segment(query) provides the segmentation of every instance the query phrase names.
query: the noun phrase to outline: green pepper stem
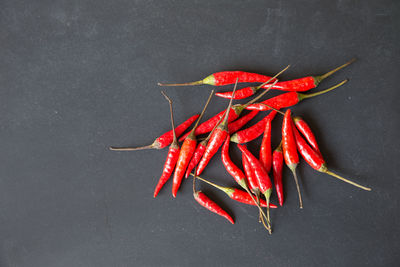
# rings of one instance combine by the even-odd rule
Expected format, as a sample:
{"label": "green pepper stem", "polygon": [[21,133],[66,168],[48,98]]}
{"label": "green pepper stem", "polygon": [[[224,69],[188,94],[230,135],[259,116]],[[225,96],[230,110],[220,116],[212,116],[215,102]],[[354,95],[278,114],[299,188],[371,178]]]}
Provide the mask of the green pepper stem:
{"label": "green pepper stem", "polygon": [[334,177],[343,181],[357,187],[367,191],[371,191],[371,188],[366,187],[358,184],[354,182],[344,178],[326,169],[327,170],[323,170],[323,172]]}
{"label": "green pepper stem", "polygon": [[330,76],[341,69],[345,67],[346,67],[351,64],[355,61],[356,61],[356,58],[354,58],[352,59],[346,63],[324,74],[319,76],[315,76],[314,78],[315,82],[315,86],[317,86],[321,81]]}
{"label": "green pepper stem", "polygon": [[341,86],[347,82],[348,82],[348,79],[346,79],[344,80],[338,84],[333,86],[329,88],[315,93],[309,94],[307,94],[297,93],[299,100],[300,101],[304,99],[314,97],[319,95],[324,94]]}

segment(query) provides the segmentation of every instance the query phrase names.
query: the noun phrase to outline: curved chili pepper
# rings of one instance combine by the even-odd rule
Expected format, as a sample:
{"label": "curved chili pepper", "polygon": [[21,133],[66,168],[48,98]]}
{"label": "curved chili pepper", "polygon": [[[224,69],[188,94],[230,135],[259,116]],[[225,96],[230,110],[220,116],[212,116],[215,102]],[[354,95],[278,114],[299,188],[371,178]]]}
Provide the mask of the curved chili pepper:
{"label": "curved chili pepper", "polygon": [[238,143],[246,143],[251,141],[263,134],[265,127],[266,123],[269,121],[271,122],[274,117],[275,117],[276,113],[276,111],[272,111],[269,115],[266,116],[261,120],[252,126],[248,128],[242,130],[238,132],[233,135],[232,136],[230,140],[233,142]]}
{"label": "curved chili pepper", "polygon": [[225,218],[234,225],[234,221],[230,215],[217,204],[209,198],[202,192],[201,191],[197,191],[193,193],[194,198],[200,205],[204,207],[210,211],[215,213]]}
{"label": "curved chili pepper", "polygon": [[236,80],[240,83],[245,83],[264,82],[270,79],[271,77],[259,74],[246,72],[242,71],[222,71],[224,72],[219,72],[212,74],[201,80],[193,82],[176,84],[172,84],[158,83],[159,86],[180,86],[199,85],[206,84],[216,86],[220,86],[225,85],[234,84]]}
{"label": "curved chili pepper", "polygon": [[212,97],[214,92],[213,89],[199,117],[189,135],[185,140],[182,145],[178,160],[176,164],[176,169],[173,178],[172,193],[173,197],[176,197],[177,192],[179,188],[187,167],[191,159],[196,148],[197,142],[196,137],[194,133],[197,127],[199,122],[203,116]]}
{"label": "curved chili pepper", "polygon": [[[349,65],[355,61],[355,59],[353,59],[348,62],[328,72],[323,75],[317,76],[309,76],[302,78],[289,81],[282,81],[273,86],[272,90],[273,89],[285,91],[292,91],[300,92],[307,91],[318,86],[321,81],[330,76],[334,73],[343,68]],[[243,99],[251,96],[255,94],[259,89],[264,88],[268,88],[268,85],[262,85],[264,86],[252,87],[248,87],[237,90],[234,99]],[[215,95],[224,98],[231,98],[233,92],[219,92]]]}
{"label": "curved chili pepper", "polygon": [[160,92],[162,93],[169,103],[171,120],[173,135],[173,141],[169,148],[167,158],[164,165],[162,174],[156,187],[153,195],[154,199],[156,197],[163,186],[168,180],[170,177],[174,169],[179,156],[180,149],[177,140],[175,131],[173,114],[172,103],[171,99],[162,91]]}
{"label": "curved chili pepper", "polygon": [[[132,148],[134,147],[109,147],[110,150],[119,151],[130,151],[148,149],[161,149],[171,144],[173,140],[173,131],[171,130],[158,137],[155,140],[152,144],[146,146],[138,147]],[[199,116],[199,114],[196,114],[188,119],[177,127],[176,128],[175,130],[176,136],[180,136]]]}
{"label": "curved chili pepper", "polygon": [[272,162],[273,176],[275,187],[277,194],[280,206],[282,206],[284,201],[283,187],[282,182],[282,178],[283,160],[282,145],[282,141],[279,146],[274,150],[272,157]]}
{"label": "curved chili pepper", "polygon": [[344,178],[328,170],[327,166],[325,161],[320,154],[313,149],[307,143],[301,136],[297,129],[294,129],[294,131],[295,139],[298,150],[302,156],[311,167],[320,172],[322,172],[332,176],[352,185],[360,188],[367,191],[371,191],[371,188],[366,187]]}
{"label": "curved chili pepper", "polygon": [[251,111],[251,112],[232,122],[228,124],[228,130],[230,134],[232,134],[236,132],[242,128],[245,124],[251,120],[257,115],[259,111]]}
{"label": "curved chili pepper", "polygon": [[[259,157],[260,162],[263,166],[265,170],[269,173],[272,163],[271,139],[271,125],[273,118],[269,118],[271,119],[267,119],[265,125],[264,130],[263,137],[260,148]],[[272,112],[267,116],[268,118],[272,113]],[[275,116],[276,112],[275,110],[275,114],[272,116]]]}
{"label": "curved chili pepper", "polygon": [[293,120],[297,129],[299,130],[306,139],[307,141],[316,152],[322,156],[321,152],[320,151],[315,137],[308,124],[300,117],[296,116],[297,117],[293,117]]}
{"label": "curved chili pepper", "polygon": [[[227,194],[231,199],[236,201],[242,203],[254,206],[256,206],[255,202],[247,192],[236,188],[230,187],[226,187],[218,185],[196,175],[196,179],[200,179],[202,181],[211,185]],[[267,204],[265,200],[261,199],[260,200],[260,205],[263,207],[267,207]],[[273,208],[277,208],[277,205],[270,203],[270,207]]]}
{"label": "curved chili pepper", "polygon": [[256,177],[255,178],[254,173],[244,153],[242,153],[242,163],[247,179],[249,188],[251,192],[253,192],[256,196],[259,195],[260,191]]}
{"label": "curved chili pepper", "polygon": [[299,199],[299,204],[301,209],[303,208],[302,199],[299,185],[296,173],[296,168],[299,162],[299,159],[297,151],[295,138],[294,136],[293,125],[291,117],[291,111],[292,110],[288,109],[285,114],[282,126],[282,145],[284,158],[286,164],[292,172],[295,181]]}
{"label": "curved chili pepper", "polygon": [[198,144],[194,153],[188,166],[185,174],[185,178],[189,178],[188,177],[191,172],[199,162],[201,159],[203,155],[207,145],[208,141],[208,139],[205,139]]}
{"label": "curved chili pepper", "polygon": [[[210,138],[203,156],[198,165],[198,167],[196,171],[196,175],[200,175],[208,163],[218,150],[227,137],[228,135],[228,112],[231,108],[232,104],[232,97],[227,108],[224,119],[223,120],[214,131],[210,137]],[[236,82],[235,84],[234,91],[236,90],[237,84]]]}
{"label": "curved chili pepper", "polygon": [[265,111],[271,109],[266,106],[267,105],[268,105],[276,109],[281,109],[287,107],[289,107],[295,105],[301,101],[305,99],[317,96],[328,92],[342,85],[348,81],[347,79],[338,84],[325,90],[318,92],[310,94],[303,94],[295,92],[291,92],[282,94],[259,103],[252,104],[246,107],[246,109],[250,110],[254,110]]}

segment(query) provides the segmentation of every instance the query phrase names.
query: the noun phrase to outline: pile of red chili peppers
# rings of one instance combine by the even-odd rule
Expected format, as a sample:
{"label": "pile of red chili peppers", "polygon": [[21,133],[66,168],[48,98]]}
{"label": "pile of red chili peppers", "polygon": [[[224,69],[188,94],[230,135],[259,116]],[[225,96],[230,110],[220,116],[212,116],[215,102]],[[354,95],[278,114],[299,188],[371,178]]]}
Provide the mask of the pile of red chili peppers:
{"label": "pile of red chili peppers", "polygon": [[[175,198],[184,177],[193,176],[193,197],[203,207],[225,218],[234,225],[233,218],[215,202],[202,192],[197,190],[195,185],[196,179],[200,180],[224,192],[232,199],[239,202],[257,207],[259,214],[259,221],[271,234],[272,230],[270,208],[278,208],[269,201],[274,187],[280,206],[284,205],[284,195],[282,177],[283,161],[293,174],[298,194],[300,208],[303,208],[300,186],[296,172],[296,168],[300,161],[299,155],[315,170],[325,173],[364,190],[370,191],[371,189],[344,178],[334,173],[329,170],[318,146],[316,138],[311,129],[304,119],[298,116],[293,116],[290,108],[302,100],[326,93],[344,84],[347,80],[325,90],[309,94],[299,93],[315,88],[327,77],[352,63],[354,59],[323,75],[306,77],[288,81],[279,81],[277,77],[289,67],[287,67],[273,77],[241,71],[226,71],[215,73],[199,81],[180,84],[158,84],[162,86],[185,86],[206,84],[216,86],[234,84],[234,90],[230,92],[217,92],[217,96],[230,99],[227,108],[204,122],[200,123],[214,93],[214,89],[208,98],[200,115],[192,116],[175,128],[172,103],[171,99],[163,92],[162,93],[169,103],[172,129],[159,137],[150,145],[141,147],[109,147],[113,151],[129,151],[145,149],[161,149],[170,146],[162,173],[154,192],[154,199],[158,195],[161,189],[173,174],[172,185],[172,194]],[[199,176],[205,169],[221,146],[221,163],[241,188],[221,186]],[[280,144],[273,151],[271,145],[271,134],[272,122],[277,114],[283,115],[283,121],[281,131],[282,135]],[[230,143],[236,143],[242,154],[242,162],[243,170],[231,160],[229,149]],[[246,144],[262,135],[262,141],[257,156],[250,151]],[[264,118],[247,128],[241,129],[260,112],[271,110]],[[261,94],[245,104],[232,105],[232,100],[248,98],[257,93],[261,89],[265,89]],[[286,93],[258,102],[271,89],[286,91]],[[238,83],[263,83],[256,87],[247,87],[236,90]],[[206,135],[199,143],[198,135]],[[195,124],[187,133],[183,134],[194,122]],[[251,112],[241,116],[245,109]],[[178,136],[183,144],[179,145]],[[280,110],[287,108],[284,113]]]}

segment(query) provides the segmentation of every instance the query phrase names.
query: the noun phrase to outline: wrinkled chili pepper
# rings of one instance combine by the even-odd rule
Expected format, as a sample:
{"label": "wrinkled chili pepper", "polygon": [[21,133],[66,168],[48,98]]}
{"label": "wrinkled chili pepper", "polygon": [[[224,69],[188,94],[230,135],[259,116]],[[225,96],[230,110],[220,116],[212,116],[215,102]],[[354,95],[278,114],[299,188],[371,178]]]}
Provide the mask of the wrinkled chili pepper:
{"label": "wrinkled chili pepper", "polygon": [[283,159],[282,146],[282,141],[274,151],[272,157],[272,161],[273,177],[275,188],[277,193],[278,199],[280,206],[282,206],[284,201],[283,187],[282,180]]}
{"label": "wrinkled chili pepper", "polygon": [[[279,82],[275,85],[274,85],[272,89],[281,90],[283,91],[302,92],[309,90],[318,86],[321,81],[330,76],[334,73],[343,68],[349,65],[355,61],[355,59],[353,59],[348,62],[322,75],[318,76],[310,76],[302,78],[289,81],[283,81]],[[264,88],[268,88],[268,85],[269,84],[255,87],[248,87],[240,89],[236,91],[234,99],[243,99],[251,96],[255,94],[259,89]],[[215,95],[224,98],[231,98],[233,92],[219,92]]]}
{"label": "wrinkled chili pepper", "polygon": [[272,78],[271,77],[259,74],[240,71],[225,71],[221,72],[218,72],[210,75],[203,79],[198,81],[185,83],[173,84],[158,83],[159,86],[182,86],[201,85],[206,84],[216,86],[220,86],[225,85],[234,84],[236,80],[240,83],[245,83],[264,82]]}
{"label": "wrinkled chili pepper", "polygon": [[171,120],[173,135],[173,141],[169,148],[166,161],[165,162],[162,174],[156,187],[153,195],[154,199],[156,197],[163,186],[168,180],[170,177],[174,169],[179,156],[180,149],[178,143],[175,132],[174,121],[172,103],[171,99],[162,91],[161,92],[167,100],[169,103]]}
{"label": "wrinkled chili pepper", "polygon": [[[119,151],[132,151],[136,150],[153,149],[161,149],[171,144],[173,140],[173,131],[171,130],[158,137],[155,140],[152,144],[146,146],[138,147],[112,147],[114,146],[109,147],[110,150]],[[181,135],[199,116],[199,114],[196,114],[188,119],[177,127],[175,128],[175,132],[177,137]]]}
{"label": "wrinkled chili pepper", "polygon": [[230,140],[233,142],[238,143],[247,143],[255,139],[261,135],[263,134],[265,127],[266,124],[269,120],[271,122],[275,116],[276,115],[276,111],[272,111],[269,115],[266,116],[261,120],[252,126],[243,130],[239,131],[233,135],[232,136]]}
{"label": "wrinkled chili pepper", "polygon": [[296,168],[299,162],[299,158],[298,156],[295,138],[293,129],[294,127],[291,116],[291,111],[292,110],[288,109],[285,114],[282,126],[282,145],[284,158],[286,164],[292,172],[295,181],[299,199],[299,205],[302,210],[303,206],[301,194],[297,176],[296,173]]}
{"label": "wrinkled chili pepper", "polygon": [[199,122],[203,116],[213,95],[214,91],[213,89],[199,117],[189,135],[185,140],[182,145],[181,149],[176,166],[175,172],[173,178],[172,193],[173,197],[176,197],[177,192],[179,188],[187,167],[191,159],[196,148],[197,142],[196,135],[195,137],[194,132]]}
{"label": "wrinkled chili pepper", "polygon": [[366,187],[344,178],[328,170],[327,166],[324,159],[323,159],[321,155],[311,148],[307,143],[301,136],[297,129],[294,129],[294,132],[296,143],[298,150],[302,156],[311,167],[320,172],[321,172],[325,173],[352,185],[367,191],[371,191],[371,188]]}
{"label": "wrinkled chili pepper", "polygon": [[[245,108],[249,110],[254,110],[265,111],[271,109],[266,106],[267,105],[268,105],[276,109],[281,109],[287,107],[289,107],[295,105],[301,101],[305,99],[317,96],[328,92],[335,89],[340,86],[347,82],[348,80],[346,79],[338,84],[325,90],[310,94],[303,94],[295,92],[290,92],[282,94],[259,103],[255,103],[250,105]],[[262,104],[267,104],[265,105]]]}

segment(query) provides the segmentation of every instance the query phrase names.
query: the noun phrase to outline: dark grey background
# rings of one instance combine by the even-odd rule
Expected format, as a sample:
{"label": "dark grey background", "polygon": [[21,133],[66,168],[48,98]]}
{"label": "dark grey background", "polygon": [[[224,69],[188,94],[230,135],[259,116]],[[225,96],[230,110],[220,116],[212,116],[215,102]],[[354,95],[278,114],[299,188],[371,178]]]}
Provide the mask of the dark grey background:
{"label": "dark grey background", "polygon": [[[0,242],[0,266],[7,266],[268,266],[394,266],[399,264],[399,150],[399,82],[399,1],[92,1],[1,1],[0,5]],[[357,62],[322,83],[318,89],[326,88],[346,78],[351,81],[337,91],[300,103],[293,111],[307,120],[315,131],[324,154],[332,170],[374,189],[368,193],[318,173],[303,163],[298,170],[304,199],[304,210],[299,210],[293,179],[286,167],[284,174],[286,201],[284,207],[272,212],[275,233],[269,237],[257,221],[257,209],[230,202],[224,195],[204,185],[197,184],[233,215],[237,221],[234,226],[199,206],[192,198],[191,180],[186,180],[175,200],[170,196],[171,184],[167,184],[157,199],[153,199],[152,192],[161,172],[167,151],[111,152],[106,148],[110,145],[145,145],[170,128],[168,104],[160,94],[159,81],[180,82],[196,80],[221,70],[244,70],[273,74],[290,63],[292,67],[281,78],[288,79],[323,73],[353,57],[358,57]],[[177,123],[200,111],[212,86],[165,88],[174,102]],[[221,184],[235,185],[220,163],[219,154],[203,174]],[[214,98],[206,114],[207,118],[227,105],[227,100]],[[281,117],[274,120],[273,147],[279,143]],[[238,165],[240,155],[235,147],[230,153]],[[249,147],[257,152],[257,141]],[[230,86],[216,90],[229,90]]]}

